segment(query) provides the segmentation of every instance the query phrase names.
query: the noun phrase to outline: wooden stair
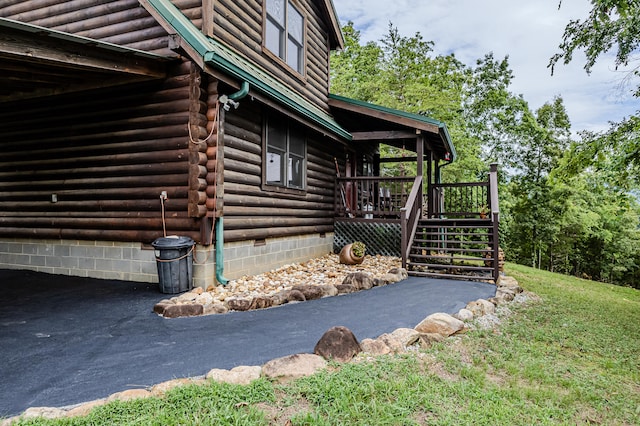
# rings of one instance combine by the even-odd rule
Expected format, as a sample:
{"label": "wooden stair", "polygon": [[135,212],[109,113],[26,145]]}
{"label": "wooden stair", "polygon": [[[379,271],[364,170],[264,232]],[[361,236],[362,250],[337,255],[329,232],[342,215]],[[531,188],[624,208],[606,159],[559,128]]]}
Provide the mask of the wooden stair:
{"label": "wooden stair", "polygon": [[418,276],[457,279],[478,280],[497,280],[498,276],[497,259],[497,225],[490,219],[468,219],[421,219],[418,223],[407,261],[407,268],[410,276]]}

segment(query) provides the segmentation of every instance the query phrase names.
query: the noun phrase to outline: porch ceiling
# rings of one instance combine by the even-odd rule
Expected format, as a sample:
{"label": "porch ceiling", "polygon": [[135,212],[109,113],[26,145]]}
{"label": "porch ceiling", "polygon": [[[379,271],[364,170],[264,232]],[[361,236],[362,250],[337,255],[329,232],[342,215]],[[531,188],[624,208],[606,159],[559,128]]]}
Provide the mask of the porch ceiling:
{"label": "porch ceiling", "polygon": [[4,18],[0,18],[0,72],[3,77],[0,81],[0,102],[59,94],[124,84],[131,82],[163,78],[166,74],[165,67],[168,60],[164,57],[99,41]]}
{"label": "porch ceiling", "polygon": [[329,104],[332,113],[337,122],[351,133],[355,142],[360,141],[364,143],[381,143],[406,149],[416,152],[416,139],[419,134],[425,135],[426,149],[433,151],[438,159],[449,159],[453,161],[456,156],[455,149],[451,141],[445,124],[428,117],[388,108],[336,95],[330,94]]}

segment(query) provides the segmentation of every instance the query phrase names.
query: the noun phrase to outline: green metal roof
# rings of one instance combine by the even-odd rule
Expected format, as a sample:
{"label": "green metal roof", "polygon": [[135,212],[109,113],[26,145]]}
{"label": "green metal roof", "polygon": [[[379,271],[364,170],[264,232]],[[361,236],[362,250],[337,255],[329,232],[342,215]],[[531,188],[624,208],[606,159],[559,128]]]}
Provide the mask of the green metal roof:
{"label": "green metal roof", "polygon": [[248,82],[252,87],[304,117],[318,124],[323,128],[335,135],[346,140],[351,140],[352,138],[349,132],[341,127],[330,115],[307,100],[301,95],[285,85],[265,70],[227,48],[220,43],[206,36],[175,6],[168,0],[140,0],[143,5],[147,4],[154,8],[157,12],[196,53],[200,55],[205,63],[239,80]]}
{"label": "green metal roof", "polygon": [[331,93],[328,98],[333,99],[357,106],[403,118],[415,121],[416,124],[423,123],[433,126],[437,126],[443,138],[443,141],[447,150],[451,155],[451,162],[455,161],[457,154],[445,123],[423,115],[407,112],[353,99]]}

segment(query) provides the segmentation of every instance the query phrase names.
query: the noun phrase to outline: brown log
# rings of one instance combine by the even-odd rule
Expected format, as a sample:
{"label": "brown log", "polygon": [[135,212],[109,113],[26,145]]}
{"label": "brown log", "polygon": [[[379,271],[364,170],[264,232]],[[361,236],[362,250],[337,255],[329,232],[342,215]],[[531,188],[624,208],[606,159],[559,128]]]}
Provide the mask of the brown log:
{"label": "brown log", "polygon": [[89,176],[93,177],[102,176],[108,177],[129,176],[133,174],[155,176],[165,174],[175,174],[186,173],[186,164],[179,162],[165,162],[161,163],[155,163],[122,165],[118,166],[112,165],[106,165],[102,167],[96,167],[56,169],[41,169],[17,171],[0,172],[0,187],[7,186],[11,186],[9,179],[16,181],[30,181],[30,187],[34,186],[34,182],[41,179],[45,180],[63,176],[67,179],[75,177]]}
{"label": "brown log", "polygon": [[227,195],[225,198],[225,217],[229,218],[233,216],[248,216],[252,217],[267,216],[292,216],[300,218],[331,218],[333,221],[334,213],[333,205],[328,205],[318,209],[298,208],[287,206],[270,207],[262,206],[237,206],[230,203]]}
{"label": "brown log", "polygon": [[[120,229],[135,229],[139,230],[162,229],[162,221],[161,217],[151,218],[124,218],[120,217],[106,218],[98,218],[94,217],[90,218],[48,217],[31,217],[27,218],[17,217],[0,217],[0,227],[21,227],[29,229],[42,228],[92,229],[98,230],[115,228]],[[165,219],[168,228],[175,230],[184,230],[188,231],[194,228],[195,221],[190,218],[170,218]]]}
{"label": "brown log", "polygon": [[234,160],[226,156],[226,151],[225,153],[225,167],[228,173],[232,172],[236,172],[243,173],[247,175],[253,175],[261,177],[262,175],[262,169],[260,165],[250,163],[246,163],[242,161]]}
{"label": "brown log", "polygon": [[[56,191],[59,202],[69,200],[79,200],[96,199],[105,200],[109,199],[114,200],[140,199],[149,198],[157,198],[162,191],[167,191],[170,200],[174,200],[188,197],[188,188],[186,186],[166,186],[119,188],[106,188],[102,189],[98,192],[85,189]],[[12,194],[12,199],[18,199],[23,196],[25,200],[41,199],[39,200],[50,200],[51,191],[33,191],[16,194]],[[0,193],[0,200],[5,201],[9,200],[5,193]]]}
{"label": "brown log", "polygon": [[207,215],[207,209],[206,205],[203,205],[189,204],[188,209],[189,216],[193,218],[201,218]]}
{"label": "brown log", "polygon": [[[13,182],[0,183],[0,200],[4,197],[19,197],[24,195],[34,193],[30,190],[36,183],[39,190],[43,190],[47,189],[49,193],[61,190],[67,191],[75,189],[96,190],[109,189],[115,187],[131,187],[135,188],[144,187],[149,184],[152,179],[148,176],[121,176],[117,177],[84,178],[68,179],[44,180],[33,182],[21,182],[17,183]],[[187,181],[187,174],[175,174],[173,175],[163,175],[155,178],[156,181],[161,181],[163,185],[172,186],[176,186]]]}
{"label": "brown log", "polygon": [[230,159],[236,160],[260,166],[262,165],[262,159],[261,155],[242,150],[237,149],[233,147],[226,145],[225,148],[225,158]]}
{"label": "brown log", "polygon": [[231,135],[226,135],[225,144],[228,147],[241,152],[245,152],[260,156],[262,153],[262,147],[260,143],[257,143]]}
{"label": "brown log", "polygon": [[203,205],[205,204],[207,199],[207,195],[205,191],[195,191],[191,190],[193,191],[189,191],[189,196],[188,200],[189,204]]}
{"label": "brown log", "polygon": [[224,176],[226,181],[229,182],[260,186],[261,179],[259,176],[251,175],[247,175],[241,172],[231,171],[227,171]]}
{"label": "brown log", "polygon": [[303,209],[312,211],[318,209],[333,209],[333,197],[330,202],[320,203],[318,201],[310,202],[308,200],[276,198],[273,193],[259,192],[239,195],[232,192],[228,187],[225,196],[225,204],[236,206],[242,206],[258,208],[267,207],[287,209]]}
{"label": "brown log", "polygon": [[[12,212],[19,206],[20,210],[28,216],[27,212],[50,213],[63,215],[65,214],[81,216],[93,212],[103,212],[107,218],[111,211],[113,215],[133,214],[144,211],[160,212],[161,204],[158,196],[154,194],[146,194],[147,199],[125,199],[105,200],[87,199],[86,191],[82,191],[86,195],[82,198],[80,192],[77,198],[81,198],[83,201],[67,201],[63,198],[69,198],[69,194],[57,194],[59,200],[56,204],[49,201],[21,201],[17,206],[15,202],[0,202],[0,215],[5,216],[13,215]],[[165,203],[165,211],[172,212],[171,214],[186,212],[187,206],[187,198],[169,198]],[[148,196],[156,196],[150,200]]]}
{"label": "brown log", "polygon": [[249,216],[231,216],[227,217],[225,214],[225,220],[224,224],[225,228],[230,230],[237,229],[273,228],[278,227],[314,226],[332,224],[334,219],[333,216],[326,218],[308,218],[286,217],[265,217],[261,216],[257,217]]}
{"label": "brown log", "polygon": [[320,226],[306,226],[279,228],[249,229],[225,230],[224,235],[225,242],[230,242],[252,240],[272,238],[285,237],[297,235],[301,235],[333,232],[333,225],[324,225]]}
{"label": "brown log", "polygon": [[196,177],[191,177],[189,180],[189,189],[192,190],[202,191],[206,190],[207,185],[207,181],[205,179]]}

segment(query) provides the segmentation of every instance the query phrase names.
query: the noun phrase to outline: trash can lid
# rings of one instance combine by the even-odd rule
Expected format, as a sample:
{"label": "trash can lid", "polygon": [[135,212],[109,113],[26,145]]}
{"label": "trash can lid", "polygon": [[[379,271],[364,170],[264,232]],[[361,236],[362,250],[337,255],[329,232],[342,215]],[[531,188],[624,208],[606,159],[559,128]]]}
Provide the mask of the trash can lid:
{"label": "trash can lid", "polygon": [[160,237],[155,240],[150,244],[156,249],[174,249],[187,248],[192,246],[195,244],[194,240],[189,237],[183,236],[170,236],[166,237]]}

